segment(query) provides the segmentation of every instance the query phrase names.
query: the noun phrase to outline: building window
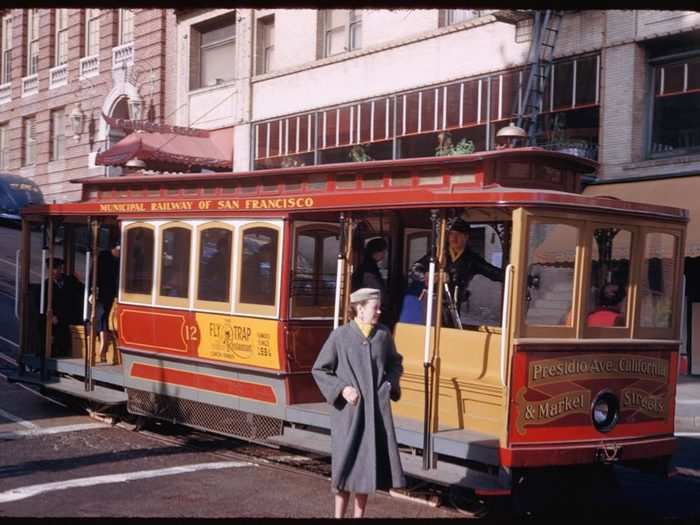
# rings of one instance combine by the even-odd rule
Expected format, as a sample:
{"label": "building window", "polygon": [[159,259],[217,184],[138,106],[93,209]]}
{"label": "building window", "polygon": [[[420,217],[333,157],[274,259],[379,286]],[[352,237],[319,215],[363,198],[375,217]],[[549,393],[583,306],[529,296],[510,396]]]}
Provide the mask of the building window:
{"label": "building window", "polygon": [[54,66],[59,66],[67,63],[68,59],[68,9],[55,9],[55,47]]}
{"label": "building window", "polygon": [[460,23],[475,18],[482,16],[482,11],[478,10],[462,9],[446,9],[442,15],[443,25],[447,26]]}
{"label": "building window", "polygon": [[257,45],[256,68],[256,74],[262,74],[272,71],[272,62],[274,50],[274,15],[270,15],[257,20]]}
{"label": "building window", "polygon": [[51,111],[51,160],[59,160],[64,158],[65,142],[65,125],[64,121],[65,109],[61,108],[56,110]]}
{"label": "building window", "polygon": [[27,35],[27,53],[26,76],[35,75],[38,71],[39,49],[39,9],[30,9],[28,12]]}
{"label": "building window", "polygon": [[12,66],[11,62],[12,46],[12,15],[8,15],[2,18],[1,52],[2,52],[1,60],[0,83],[6,83],[11,81],[11,70]]}
{"label": "building window", "polygon": [[321,22],[323,43],[322,50],[322,57],[326,57],[349,51],[360,49],[362,45],[361,37],[362,19],[362,14],[361,10],[343,10],[336,9],[321,11]]}
{"label": "building window", "polygon": [[7,170],[9,166],[9,128],[8,124],[0,125],[0,170]]}
{"label": "building window", "polygon": [[653,102],[651,144],[650,155],[661,156],[700,152],[700,57],[687,60],[654,66],[654,97]]}
{"label": "building window", "polygon": [[35,164],[35,117],[29,117],[24,119],[23,124],[23,165],[27,166]]}
{"label": "building window", "polygon": [[235,13],[231,13],[193,26],[191,37],[190,89],[216,85],[234,79],[235,43]]}
{"label": "building window", "polygon": [[100,9],[88,8],[85,13],[85,51],[84,56],[86,57],[96,55],[99,53],[99,45],[100,33],[99,29],[100,17]]}
{"label": "building window", "polygon": [[119,45],[121,45],[133,42],[134,30],[134,9],[119,9]]}

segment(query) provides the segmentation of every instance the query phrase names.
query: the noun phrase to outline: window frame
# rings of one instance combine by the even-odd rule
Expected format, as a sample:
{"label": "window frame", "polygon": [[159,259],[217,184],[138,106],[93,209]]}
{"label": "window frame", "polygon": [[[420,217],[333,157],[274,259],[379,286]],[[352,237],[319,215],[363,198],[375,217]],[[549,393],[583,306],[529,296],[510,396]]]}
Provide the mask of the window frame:
{"label": "window frame", "polygon": [[636,308],[639,273],[641,260],[639,253],[640,234],[639,222],[627,221],[620,217],[608,220],[601,218],[593,220],[586,220],[584,235],[585,242],[582,247],[584,251],[583,258],[582,278],[581,291],[588,290],[591,286],[592,257],[594,250],[593,231],[602,228],[618,227],[622,230],[628,231],[631,235],[630,250],[629,254],[630,262],[627,288],[626,293],[626,326],[614,327],[594,327],[588,326],[586,320],[590,310],[590,294],[581,292],[581,313],[578,336],[586,338],[614,338],[629,339],[637,322]]}
{"label": "window frame", "polygon": [[[223,312],[228,313],[232,311],[236,290],[234,279],[236,262],[235,251],[237,244],[237,232],[238,228],[233,224],[218,220],[209,220],[196,225],[195,233],[196,232],[194,257],[195,265],[195,270],[193,276],[194,281],[190,284],[194,288],[192,296],[192,304],[193,308],[199,311],[209,311],[219,313]],[[202,269],[200,257],[201,241],[202,232],[209,229],[224,229],[231,232],[231,240],[229,266],[229,298],[227,302],[220,301],[202,300],[198,299],[199,291],[200,273]]]}
{"label": "window frame", "polygon": [[[478,18],[483,16],[482,10],[466,9],[444,9],[444,26],[449,26],[458,24],[466,22],[470,20]],[[474,14],[472,17],[460,20],[455,20],[455,15],[457,11],[470,11]]]}
{"label": "window frame", "polygon": [[[193,286],[192,275],[194,271],[192,259],[193,257],[193,244],[195,228],[192,223],[177,219],[167,220],[160,224],[157,231],[157,251],[154,255],[156,270],[154,274],[154,297],[155,305],[181,309],[186,310],[190,310],[190,300]],[[183,297],[174,297],[163,295],[161,293],[162,261],[163,253],[163,236],[167,229],[181,228],[189,231],[190,236],[189,243],[189,262],[187,274],[187,294]]]}
{"label": "window frame", "polygon": [[[69,25],[68,20],[69,16],[68,9],[64,8],[54,9],[55,32],[54,39],[54,68],[68,63],[68,31]],[[61,40],[63,36],[65,39],[65,55],[61,54],[62,49]],[[66,26],[61,26],[63,21]]]}
{"label": "window frame", "polygon": [[[669,158],[686,155],[695,155],[700,154],[700,146],[676,148],[670,151],[653,151],[655,118],[657,99],[673,97],[680,97],[691,94],[698,94],[700,89],[696,88],[692,89],[688,88],[688,63],[700,61],[700,50],[679,60],[674,60],[662,57],[652,59],[648,61],[648,91],[646,123],[647,127],[645,155],[647,159]],[[666,93],[664,87],[664,76],[665,68],[673,65],[684,65],[684,72],[683,87],[681,91]],[[657,70],[660,70],[659,76],[661,81],[657,81]]]}
{"label": "window frame", "polygon": [[[123,45],[134,42],[134,29],[135,13],[133,9],[125,8],[119,8],[118,25],[118,45]],[[125,27],[130,27],[130,33],[125,33]],[[130,35],[130,39],[125,38],[125,35]],[[128,25],[127,26],[127,18],[128,19]]]}
{"label": "window frame", "polygon": [[[51,138],[50,149],[51,147],[50,157],[50,161],[65,160],[65,108],[57,108],[50,111],[50,122]],[[57,127],[57,116],[59,121]]]}
{"label": "window frame", "polygon": [[[203,81],[203,51],[232,44],[234,60],[230,70],[230,76],[222,79],[224,84],[234,81],[236,77],[236,64],[235,53],[237,46],[237,31],[238,27],[236,11],[231,12],[194,24],[190,28],[190,44],[189,51],[190,55],[189,68],[190,81],[189,86],[189,91],[205,88],[215,87],[218,84],[205,85]],[[233,35],[227,38],[203,45],[202,43],[203,35],[229,25],[233,25]],[[196,54],[196,63],[193,69],[193,58]]]}
{"label": "window frame", "polygon": [[39,24],[40,9],[27,9],[27,23],[26,44],[27,48],[26,57],[25,76],[30,76],[38,73],[38,64],[40,51],[39,40],[40,29]]}
{"label": "window frame", "polygon": [[9,123],[5,122],[0,125],[0,169],[5,170],[9,169]]}
{"label": "window frame", "polygon": [[[100,48],[100,24],[101,10],[97,8],[85,8],[84,17],[84,47],[83,58],[94,56],[99,56]],[[94,33],[96,39],[94,46],[96,47],[95,52],[91,52],[91,34]],[[92,24],[96,24],[96,28],[92,33],[91,31]]]}
{"label": "window frame", "polygon": [[[582,238],[586,229],[585,218],[572,214],[541,213],[535,210],[523,210],[523,215],[521,221],[520,240],[518,244],[519,252],[519,264],[522,269],[522,275],[518,287],[513,292],[513,296],[521,311],[514,312],[518,319],[516,337],[525,338],[560,338],[573,339],[580,323],[581,301],[581,294],[577,297],[575,292],[580,289],[580,283],[582,275],[584,251],[582,247]],[[527,244],[529,237],[530,226],[534,224],[560,224],[575,227],[578,231],[574,261],[574,268],[572,286],[571,325],[540,325],[528,324],[526,320],[527,270],[529,253]],[[517,219],[514,214],[514,225]]]}
{"label": "window frame", "polygon": [[[158,266],[157,255],[159,253],[158,232],[158,224],[140,221],[123,221],[122,226],[121,238],[122,254],[120,261],[119,302],[122,303],[130,303],[150,306],[154,304],[154,288],[156,281],[156,267]],[[128,233],[131,229],[142,228],[153,231],[153,252],[151,290],[150,294],[144,294],[133,292],[128,292],[125,290],[126,282],[126,274],[127,256],[129,248],[128,243]]]}
{"label": "window frame", "polygon": [[[339,238],[340,234],[340,226],[336,223],[309,221],[298,221],[294,224],[293,233],[293,243],[291,256],[289,289],[288,293],[290,318],[301,319],[332,319],[334,312],[334,304],[327,306],[323,306],[316,304],[305,306],[296,306],[293,301],[292,288],[296,274],[296,261],[298,237],[308,231],[318,232],[321,231],[328,233],[324,238],[336,236]],[[313,264],[316,284],[320,281],[320,272],[317,272],[318,266],[323,264],[323,258],[317,258],[320,249],[318,244],[316,244]],[[322,313],[324,315],[308,315],[306,309]],[[314,236],[316,240],[322,237]]]}
{"label": "window frame", "polygon": [[[36,165],[36,141],[35,137],[36,117],[37,116],[33,115],[22,118],[22,166],[31,166]],[[27,132],[31,130],[31,134]]]}
{"label": "window frame", "polygon": [[2,62],[2,67],[0,71],[0,83],[4,84],[12,81],[12,76],[12,34],[13,14],[9,14],[2,17],[2,39],[0,48],[2,53],[0,59]]}
{"label": "window frame", "polygon": [[[362,49],[362,10],[352,9],[325,9],[319,10],[320,18],[319,46],[321,58],[327,58]],[[344,46],[342,51],[330,54],[329,37],[332,32],[339,32],[342,30]],[[333,11],[343,11],[343,24],[330,27],[330,22]],[[359,44],[355,42],[354,35],[354,31],[359,31]]]}
{"label": "window frame", "polygon": [[[684,263],[684,257],[680,248],[685,245],[685,232],[677,228],[658,226],[648,224],[640,227],[640,236],[638,260],[639,271],[638,275],[635,311],[636,321],[634,327],[633,337],[641,339],[655,339],[674,340],[674,335],[679,333],[680,313],[680,296],[682,264]],[[668,234],[674,236],[675,240],[673,257],[674,261],[672,285],[671,308],[672,315],[669,327],[641,327],[641,302],[640,287],[642,276],[643,259],[645,258],[646,242],[648,233]]]}
{"label": "window frame", "polygon": [[[275,18],[274,13],[263,17],[258,18],[256,22],[257,33],[256,72],[257,76],[271,72],[273,68],[272,61],[274,54],[274,40]],[[271,34],[270,42],[267,42],[267,37]]]}
{"label": "window frame", "polygon": [[[235,279],[234,314],[239,315],[272,318],[278,318],[279,312],[281,289],[282,251],[284,243],[284,231],[282,222],[273,220],[270,221],[262,219],[261,220],[245,221],[239,223],[234,265],[235,265]],[[243,243],[246,231],[254,228],[267,228],[277,231],[277,250],[275,284],[275,296],[273,305],[263,305],[245,302],[241,301],[241,281],[244,273],[242,264],[243,252]]]}

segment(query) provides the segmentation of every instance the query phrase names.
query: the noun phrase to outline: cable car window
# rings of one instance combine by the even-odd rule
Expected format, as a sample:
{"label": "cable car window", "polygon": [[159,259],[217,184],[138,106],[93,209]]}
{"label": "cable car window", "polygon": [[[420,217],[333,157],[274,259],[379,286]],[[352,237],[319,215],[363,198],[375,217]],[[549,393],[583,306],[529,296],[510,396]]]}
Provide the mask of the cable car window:
{"label": "cable car window", "polygon": [[645,249],[643,258],[639,293],[640,303],[640,326],[651,328],[670,328],[672,320],[672,307],[674,272],[674,257],[676,250],[676,237],[670,234],[653,232],[646,235]]}
{"label": "cable car window", "polygon": [[153,229],[142,227],[132,227],[127,230],[126,237],[126,253],[125,268],[124,291],[128,293],[143,294],[151,294],[153,278],[154,234]]}
{"label": "cable car window", "polygon": [[162,238],[161,273],[160,278],[160,295],[167,297],[187,298],[188,294],[190,259],[190,252],[191,232],[188,228],[176,227],[163,229]]}
{"label": "cable car window", "polygon": [[292,316],[317,316],[330,315],[330,309],[334,302],[336,278],[336,265],[339,246],[338,231],[334,229],[312,227],[298,230],[295,245],[296,249],[292,283]]}
{"label": "cable car window", "polygon": [[[459,315],[464,326],[501,326],[502,309],[503,285],[502,281],[495,281],[483,274],[476,273],[469,283],[468,290],[458,290],[459,295],[466,294],[463,300],[453,297],[460,305]],[[500,237],[493,224],[480,224],[472,223],[469,236],[469,249],[480,256],[489,264],[497,268],[503,268],[503,249]],[[505,225],[510,229],[510,223]]]}
{"label": "cable car window", "polygon": [[197,299],[201,301],[214,301],[228,303],[230,291],[230,280],[232,233],[229,229],[212,227],[200,231],[199,258],[199,273]]}
{"label": "cable car window", "polygon": [[275,306],[278,232],[272,228],[256,227],[245,230],[242,237],[242,252],[240,290],[240,302],[244,303],[271,306]]}
{"label": "cable car window", "polygon": [[570,225],[551,223],[535,223],[530,225],[528,239],[526,314],[526,322],[530,325],[557,326],[572,326],[573,320],[572,312],[576,251],[578,239],[578,228]]}
{"label": "cable car window", "polygon": [[612,227],[596,228],[593,232],[589,306],[586,319],[586,325],[593,327],[622,327],[627,326],[627,308],[629,292],[629,277],[632,235],[630,231]]}

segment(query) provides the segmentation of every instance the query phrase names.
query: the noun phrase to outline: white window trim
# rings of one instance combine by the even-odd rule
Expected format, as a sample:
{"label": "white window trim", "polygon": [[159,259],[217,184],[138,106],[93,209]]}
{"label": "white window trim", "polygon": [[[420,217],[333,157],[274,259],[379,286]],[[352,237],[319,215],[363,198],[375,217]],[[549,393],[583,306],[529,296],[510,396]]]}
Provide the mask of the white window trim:
{"label": "white window trim", "polygon": [[[361,39],[362,23],[362,17],[361,10],[348,9],[340,11],[346,11],[346,17],[342,24],[334,27],[329,27],[332,11],[339,11],[329,9],[322,11],[321,15],[322,31],[322,58],[327,58],[362,49]],[[333,32],[339,32],[342,28],[344,43],[344,48],[341,52],[330,54],[329,43],[329,34]],[[360,36],[360,44],[353,47],[352,36],[354,26],[359,26]]]}
{"label": "white window trim", "polygon": [[[39,15],[39,9],[29,9],[27,12],[28,21],[27,22],[27,75],[25,76],[29,77],[38,73],[39,49],[39,35],[40,31],[34,36],[34,31],[35,19],[38,19]],[[32,55],[32,44],[36,42],[37,44],[37,51],[36,55]]]}
{"label": "white window trim", "polygon": [[[134,28],[135,14],[131,9],[123,8],[119,8],[118,27],[118,46],[133,43],[134,39]],[[124,22],[125,16],[128,11],[131,16],[131,37],[128,41],[124,37]]]}
{"label": "white window trim", "polygon": [[[55,9],[55,25],[54,48],[54,67],[58,67],[68,63],[68,42],[67,42],[69,25],[68,22],[68,14],[67,9],[63,8]],[[66,54],[63,61],[61,61],[60,52],[60,37],[64,32],[66,36]],[[66,18],[66,22],[65,27],[61,28],[59,24],[62,13]]]}
{"label": "white window trim", "polygon": [[[0,63],[2,68],[0,74],[0,83],[6,83],[11,82],[11,78],[12,74],[11,69],[12,34],[12,23],[13,19],[11,14],[2,17],[2,35]],[[6,75],[5,73],[9,65],[10,68]],[[6,58],[10,58],[9,62]],[[8,45],[6,46],[6,40]]]}
{"label": "white window trim", "polygon": [[[90,57],[95,55],[99,56],[100,44],[100,26],[99,28],[101,14],[101,10],[96,8],[86,8],[85,12],[84,31],[85,29],[84,52],[84,58]],[[97,23],[97,29],[96,33],[97,41],[96,45],[97,49],[95,53],[91,53],[90,46],[90,27],[92,22]],[[94,13],[94,17],[90,15]]]}

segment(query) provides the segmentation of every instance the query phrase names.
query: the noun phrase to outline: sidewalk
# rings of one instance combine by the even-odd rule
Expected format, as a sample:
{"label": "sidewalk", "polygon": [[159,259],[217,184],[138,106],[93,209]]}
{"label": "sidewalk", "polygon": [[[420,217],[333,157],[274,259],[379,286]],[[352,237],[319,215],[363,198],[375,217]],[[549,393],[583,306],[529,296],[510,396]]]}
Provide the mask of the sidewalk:
{"label": "sidewalk", "polygon": [[676,433],[693,432],[700,433],[700,376],[679,375],[678,379],[676,399],[675,428]]}

